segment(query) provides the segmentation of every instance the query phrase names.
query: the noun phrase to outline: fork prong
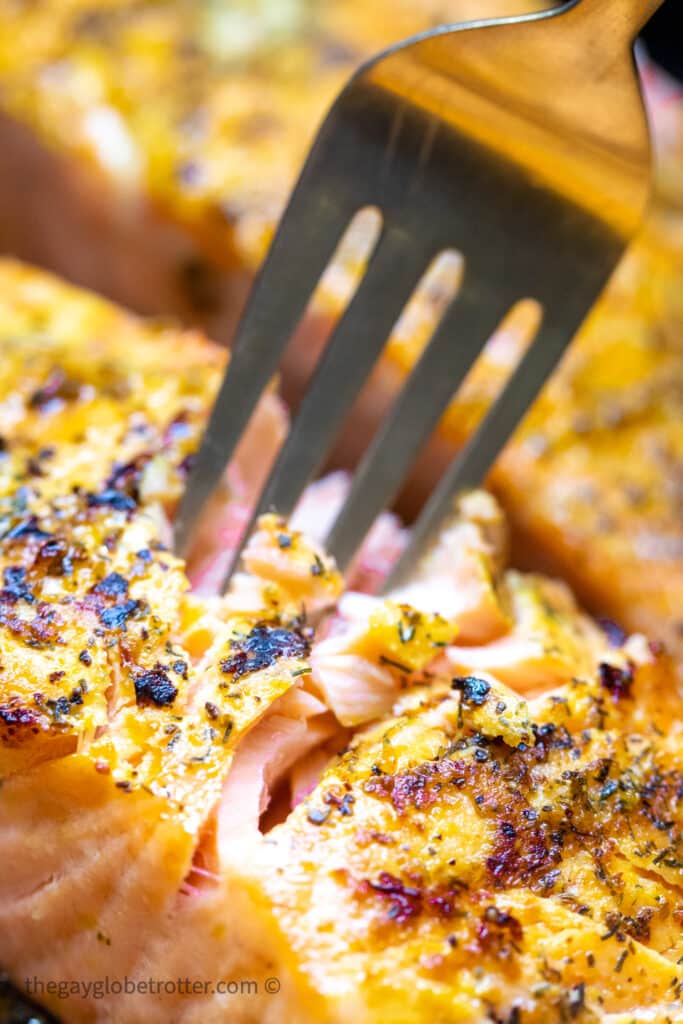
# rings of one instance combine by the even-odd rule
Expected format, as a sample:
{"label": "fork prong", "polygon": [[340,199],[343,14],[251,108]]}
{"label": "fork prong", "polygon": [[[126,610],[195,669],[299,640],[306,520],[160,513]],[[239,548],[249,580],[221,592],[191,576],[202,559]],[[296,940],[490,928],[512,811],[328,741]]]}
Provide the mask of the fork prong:
{"label": "fork prong", "polygon": [[[272,509],[285,516],[291,514],[308,482],[324,462],[341,425],[386,343],[390,333],[434,253],[434,245],[426,238],[416,240],[399,228],[387,226],[382,235],[360,285],[333,333],[315,371],[295,420],[268,479],[244,535],[245,543],[258,516]],[[239,559],[241,548],[236,552],[226,584]],[[363,345],[353,344],[360,336],[365,340]]]}
{"label": "fork prong", "polygon": [[497,281],[494,295],[490,295],[466,273],[463,286],[447,310],[424,353],[367,451],[354,477],[351,490],[326,539],[326,548],[335,558],[340,569],[344,570],[352,559],[377,515],[393,501],[418,455],[484,345],[504,318],[515,298],[514,293],[506,294]]}
{"label": "fork prong", "polygon": [[290,201],[265,263],[252,289],[248,304],[239,326],[230,362],[215,403],[183,497],[175,525],[175,544],[179,554],[186,553],[194,526],[218,483],[263,390],[276,372],[282,353],[303,313],[316,286],[355,210],[352,200],[325,187],[324,172],[320,171],[320,180],[316,188],[316,169],[312,166],[302,177]]}
{"label": "fork prong", "polygon": [[505,444],[533,402],[565,351],[596,295],[584,296],[572,306],[577,314],[573,331],[568,309],[559,302],[548,311],[535,338],[472,439],[454,459],[426,504],[412,530],[409,542],[383,587],[384,594],[404,583],[432,542],[440,526],[452,514],[454,500],[457,495],[481,484]]}

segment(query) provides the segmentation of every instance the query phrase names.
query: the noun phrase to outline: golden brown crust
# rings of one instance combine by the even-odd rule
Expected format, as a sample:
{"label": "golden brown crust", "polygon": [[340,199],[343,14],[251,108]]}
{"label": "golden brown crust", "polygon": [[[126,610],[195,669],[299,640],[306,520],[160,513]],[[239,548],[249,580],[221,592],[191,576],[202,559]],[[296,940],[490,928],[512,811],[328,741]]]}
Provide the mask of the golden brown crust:
{"label": "golden brown crust", "polygon": [[[164,6],[112,0],[93,18],[82,0],[26,7],[6,0],[0,9],[11,27],[0,46],[2,105],[15,121],[4,121],[8,155],[24,152],[1,194],[12,195],[4,221],[22,211],[13,244],[144,310],[172,310],[205,321],[223,341],[229,336],[252,272],[263,253],[282,202],[319,117],[352,66],[366,53],[439,17],[471,16],[476,9],[465,3],[392,4],[390,17],[377,4],[301,4],[283,34],[256,39],[248,54],[221,56],[207,38],[197,6],[180,1]],[[682,368],[679,292],[681,237],[652,225],[634,249],[549,390],[510,449],[494,481],[515,529],[515,559],[565,575],[591,608],[624,624],[662,637],[679,659],[683,650],[677,612],[683,596],[682,528],[680,513],[681,438],[678,426]],[[460,398],[420,481],[431,485],[438,467],[473,425],[503,375],[516,342],[510,338],[493,349],[484,369]],[[365,411],[368,430],[382,405],[379,387],[392,394],[424,340],[419,313],[398,332]],[[654,104],[667,196],[676,194],[676,155],[683,135],[677,104],[666,97],[661,110]],[[305,359],[319,344],[329,304],[310,321],[286,378],[293,394]],[[354,418],[356,435],[343,457],[365,443],[360,412]],[[81,255],[66,256],[65,240],[80,236]],[[39,236],[68,209],[56,238]],[[502,13],[509,5],[490,2],[485,13]],[[138,100],[149,93],[159,98],[153,109]],[[17,187],[25,179],[32,183],[23,198]],[[56,197],[43,210],[40,196]],[[112,153],[105,139],[119,140]],[[190,71],[194,88],[185,88]]]}
{"label": "golden brown crust", "polygon": [[196,332],[183,334],[165,324],[144,323],[104,301],[11,260],[0,262],[0,349],[3,364],[0,399],[3,416],[3,450],[0,465],[0,491],[9,495],[22,486],[47,498],[76,486],[95,492],[113,490],[134,507],[139,500],[171,510],[181,491],[187,474],[188,456],[194,451],[225,361],[223,353]]}
{"label": "golden brown crust", "polygon": [[[325,991],[332,1006],[354,997],[371,1010],[358,1019],[414,1022],[435,1019],[543,1022],[602,1019],[602,1014],[662,1003],[675,1011],[681,995],[673,980],[681,950],[681,763],[678,704],[666,663],[614,666],[603,662],[596,679],[578,679],[566,688],[527,704],[494,684],[468,677],[414,699],[403,715],[362,735],[328,772],[309,800],[269,837],[262,883],[286,942],[293,946],[307,976]],[[500,721],[516,716],[515,733]]]}
{"label": "golden brown crust", "polygon": [[[308,634],[266,600],[257,616],[208,622],[208,610],[184,597],[185,581],[175,560],[156,543],[163,518],[147,522],[136,506],[172,508],[223,362],[210,345],[163,329],[155,342],[136,321],[14,264],[0,267],[0,347],[7,367],[0,395],[9,429],[0,472],[4,505],[0,601],[0,747],[2,754],[5,859],[16,871],[3,885],[0,949],[20,978],[42,941],[40,885],[48,881],[58,894],[50,907],[54,928],[65,918],[90,971],[101,972],[131,945],[140,961],[157,942],[165,969],[184,934],[197,964],[224,965],[226,917],[240,936],[245,923],[233,917],[236,892],[248,894],[253,927],[295,991],[281,1019],[347,1020],[400,1021],[498,1019],[510,1024],[597,1019],[624,1011],[637,1019],[680,1017],[681,817],[680,700],[665,660],[650,665],[642,644],[613,652],[593,673],[570,647],[559,659],[563,675],[575,664],[579,677],[553,696],[526,702],[484,676],[458,674],[455,685],[424,681],[396,718],[359,737],[304,805],[240,863],[232,900],[216,896],[213,916],[174,916],[208,810],[219,797],[240,742],[265,710],[308,674]],[[665,627],[675,646],[681,597],[680,432],[681,365],[680,244],[652,231],[633,253],[607,299],[502,464],[495,482],[512,510],[517,536],[573,580],[590,603],[630,626]],[[157,200],[194,225],[216,258],[233,227],[240,237],[226,262],[257,259],[284,185],[267,178],[262,208],[236,205],[214,230],[209,204],[164,193],[176,155],[159,147],[163,163]],[[71,910],[80,887],[61,875],[69,840],[80,832],[78,872],[94,869],[88,910],[101,915],[116,948],[101,959],[101,938]],[[418,621],[403,606],[371,623],[374,634],[422,660],[421,632],[406,638]],[[450,442],[490,396],[497,369],[492,363],[455,411]],[[121,893],[117,849],[123,849],[145,885]],[[266,131],[251,155],[272,176],[272,143]],[[417,333],[391,351],[402,373],[414,355]],[[88,833],[90,803],[97,805],[104,858]],[[311,551],[303,544],[295,584],[310,575]],[[41,817],[40,843],[25,845],[33,810]],[[282,114],[288,126],[311,115],[306,104]],[[375,46],[373,21],[354,22],[350,24]],[[224,1019],[224,1007],[209,1006],[202,1020]],[[286,178],[296,162],[288,152],[277,169]],[[155,913],[137,917],[142,890]],[[51,852],[53,814],[63,848]],[[112,686],[126,711],[112,717]],[[108,908],[112,890],[129,915]],[[543,673],[551,659],[542,630]],[[236,1019],[258,1019],[243,1005]],[[545,689],[537,674],[525,689]],[[96,428],[83,446],[84,423]],[[270,523],[268,547],[281,528]],[[257,596],[275,590],[269,578]],[[64,4],[66,18],[80,5]]]}
{"label": "golden brown crust", "polygon": [[591,316],[564,361],[561,372],[551,382],[502,459],[493,479],[517,535],[515,554],[518,562],[563,576],[590,609],[625,626],[663,640],[679,662],[683,659],[683,632],[679,612],[683,599],[683,504],[680,499],[683,476],[683,308],[680,297],[683,251],[671,234],[654,228],[631,249],[598,309]]}
{"label": "golden brown crust", "polygon": [[[238,684],[227,666],[240,628],[249,636],[260,623],[265,633],[259,648],[268,647],[269,632],[303,614],[308,596],[305,584],[290,594],[285,578],[273,602],[259,601],[254,614],[215,620],[200,599],[187,600],[188,583],[182,563],[168,551],[169,517],[181,492],[226,356],[197,333],[182,333],[162,325],[146,324],[103,301],[7,259],[0,263],[0,349],[3,365],[0,406],[4,412],[0,477],[0,772],[5,776],[77,751],[88,755],[98,770],[110,772],[121,787],[153,786],[179,807],[185,790],[196,790],[184,803],[188,819],[207,797],[201,786],[226,772],[237,739],[291,683],[287,662],[294,672],[307,647],[273,647],[272,658],[248,669],[260,696],[237,705]],[[303,540],[294,550],[329,604],[339,589],[339,576],[332,570],[318,583],[309,572],[315,553]],[[216,671],[215,684],[204,684],[204,702],[194,707],[202,681]],[[207,729],[212,733],[211,758],[207,757]],[[296,609],[285,623],[286,608]]]}
{"label": "golden brown crust", "polygon": [[[204,237],[214,262],[226,263],[226,245],[238,262],[256,266],[318,123],[351,72],[372,53],[428,27],[481,14],[481,5],[473,0],[429,0],[350,4],[341,0],[295,0],[279,5],[271,2],[198,5],[188,0],[161,5],[145,0],[108,0],[93,11],[87,0],[62,0],[29,8],[2,0],[0,11],[6,30],[0,43],[1,107],[37,132],[50,145],[100,169],[114,192],[141,194]],[[488,16],[516,13],[521,5],[513,0],[487,0]]]}

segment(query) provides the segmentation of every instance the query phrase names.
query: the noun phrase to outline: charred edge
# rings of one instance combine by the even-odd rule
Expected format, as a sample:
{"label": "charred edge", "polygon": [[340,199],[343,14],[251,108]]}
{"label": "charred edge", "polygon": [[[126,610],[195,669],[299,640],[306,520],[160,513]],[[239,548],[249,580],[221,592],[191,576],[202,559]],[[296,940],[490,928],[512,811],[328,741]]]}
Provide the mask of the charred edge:
{"label": "charred edge", "polygon": [[145,672],[135,677],[134,683],[137,705],[152,705],[158,707],[165,707],[173,704],[177,696],[177,689],[164,669],[156,668],[150,671]]}
{"label": "charred edge", "polygon": [[465,706],[470,708],[483,706],[488,699],[491,689],[491,685],[484,680],[474,677],[458,677],[452,680],[451,687],[462,694],[462,701]]}
{"label": "charred edge", "polygon": [[280,628],[275,628],[265,625],[256,625],[245,639],[230,641],[232,654],[220,662],[220,668],[222,672],[238,678],[269,667],[283,657],[304,658],[310,653],[310,643],[301,633]]}
{"label": "charred edge", "polygon": [[599,684],[611,694],[615,702],[630,697],[634,679],[634,668],[632,664],[623,669],[604,662],[599,665]]}
{"label": "charred edge", "polygon": [[31,735],[36,735],[42,731],[43,720],[40,713],[21,704],[17,701],[11,701],[5,704],[0,705],[0,742],[10,746],[15,744],[19,745]]}
{"label": "charred edge", "polygon": [[101,508],[105,507],[118,511],[124,511],[129,512],[134,511],[137,507],[136,501],[130,496],[124,492],[111,488],[106,488],[98,493],[88,493],[86,496],[86,501],[89,508]]}

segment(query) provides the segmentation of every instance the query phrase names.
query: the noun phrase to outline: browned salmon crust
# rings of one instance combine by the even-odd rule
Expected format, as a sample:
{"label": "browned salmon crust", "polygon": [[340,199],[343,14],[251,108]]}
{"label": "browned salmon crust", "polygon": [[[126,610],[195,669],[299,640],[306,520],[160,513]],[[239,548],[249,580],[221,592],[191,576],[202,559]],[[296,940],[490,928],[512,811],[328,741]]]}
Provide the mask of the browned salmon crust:
{"label": "browned salmon crust", "polygon": [[0,259],[0,349],[3,367],[0,382],[2,457],[0,461],[0,494],[10,499],[18,489],[38,491],[45,497],[66,493],[75,486],[92,493],[112,492],[132,506],[140,499],[169,513],[183,489],[189,465],[225,364],[225,354],[196,331],[183,333],[160,321],[146,324],[105,301],[12,260]]}
{"label": "browned salmon crust", "polygon": [[[206,877],[221,789],[242,736],[277,704],[279,728],[297,727],[300,747],[308,717],[326,717],[323,704],[302,694],[309,640],[301,615],[304,602],[335,599],[340,580],[323,555],[290,530],[288,550],[293,581],[263,579],[264,597],[254,614],[215,617],[210,606],[190,596],[182,564],[165,547],[169,522],[226,356],[201,337],[140,321],[105,302],[12,261],[0,262],[0,343],[5,371],[0,388],[3,426],[0,472],[0,788],[26,785],[41,792],[42,807],[21,798],[22,811],[3,802],[0,831],[5,854],[3,876],[17,898],[3,900],[9,915],[0,926],[0,962],[23,985],[23,964],[40,972],[42,939],[26,937],[27,900],[48,888],[57,897],[38,931],[56,948],[75,940],[73,966],[87,976],[98,969],[98,950],[113,944],[137,957],[196,877]],[[63,851],[54,889],[41,872],[42,851]],[[233,954],[217,943],[215,971],[226,969]],[[93,1009],[77,1003],[72,1019],[92,1019]],[[259,818],[259,788],[244,809]],[[313,729],[311,744],[325,738],[324,722]],[[68,1021],[70,1009],[47,999]],[[250,947],[250,966],[265,955]],[[109,897],[130,887],[131,899]],[[67,822],[79,808],[75,833]],[[20,820],[24,811],[31,814],[30,828]],[[88,869],[89,847],[96,858]]]}
{"label": "browned salmon crust", "polygon": [[594,680],[579,681],[518,709],[517,737],[500,738],[516,700],[474,679],[455,680],[451,692],[417,697],[402,716],[367,733],[329,770],[309,802],[270,835],[258,879],[272,905],[274,916],[305,974],[342,1019],[344,1005],[359,1006],[357,1019],[421,1022],[435,1020],[549,1022],[569,1020],[608,1021],[621,1011],[627,1020],[680,1020],[681,1012],[675,965],[680,957],[680,787],[682,766],[678,733],[679,697],[666,706],[673,689],[662,668],[611,670],[603,666]]}
{"label": "browned salmon crust", "polygon": [[[292,1],[286,23],[272,25],[266,5],[259,9],[261,30],[236,54],[204,8],[181,0],[168,4],[109,0],[94,13],[84,0],[26,5],[0,0],[4,30],[0,44],[0,240],[8,249],[49,266],[147,313],[176,313],[207,325],[213,336],[226,341],[316,123],[351,68],[372,50],[437,20],[514,11],[531,5],[498,0],[476,5],[459,0],[382,4]],[[493,481],[512,522],[517,561],[564,575],[594,612],[663,639],[681,662],[683,655],[680,608],[683,597],[682,445],[680,419],[683,367],[680,285],[683,245],[673,208],[654,217],[581,335],[558,377],[512,444]],[[445,461],[473,427],[519,349],[520,337],[513,329],[496,341],[484,368],[463,392],[411,485],[404,509],[412,512]],[[337,456],[346,465],[356,455],[423,344],[430,301],[399,328]],[[680,199],[680,106],[669,100],[655,112],[664,192],[672,202]],[[338,295],[332,290],[311,316],[284,374],[288,395],[298,396],[312,356],[318,351]]]}
{"label": "browned salmon crust", "polygon": [[[421,1024],[442,1020],[450,1024],[681,1021],[680,971],[683,876],[683,708],[670,663],[657,647],[588,620],[563,584],[505,568],[506,528],[493,498],[470,494],[409,586],[385,600],[347,593],[316,635],[310,623],[341,596],[342,580],[322,550],[276,516],[263,517],[231,592],[220,601],[190,595],[183,565],[163,546],[163,535],[223,359],[211,345],[166,329],[156,329],[27,267],[0,263],[4,381],[0,399],[4,416],[0,539],[0,960],[17,984],[40,982],[33,992],[68,1024],[290,1024]],[[268,824],[259,816],[292,771],[309,772],[296,804]],[[251,980],[248,990],[216,990],[218,981]],[[196,982],[200,989],[178,990],[178,977]],[[184,371],[176,378],[166,372],[169,358]],[[148,979],[176,986],[151,992]]]}
{"label": "browned salmon crust", "polygon": [[[24,259],[37,262],[142,312],[183,315],[200,321],[213,337],[226,342],[285,198],[320,119],[353,69],[377,50],[432,25],[482,15],[482,4],[471,0],[382,0],[369,5],[354,0],[289,0],[287,4],[238,3],[229,8],[177,0],[161,5],[151,0],[107,0],[94,10],[88,0],[56,0],[30,8],[2,0],[0,14],[5,30],[0,41],[0,130],[4,157],[0,171],[0,245]],[[486,0],[487,14],[495,17],[541,6],[533,0]]]}
{"label": "browned salmon crust", "polygon": [[[641,637],[611,649],[604,638],[601,662],[566,685],[527,702],[487,673],[453,677],[436,669],[403,697],[394,715],[356,737],[293,815],[267,834],[240,829],[246,765],[261,728],[270,744],[281,701],[310,673],[309,640],[299,624],[264,606],[255,628],[238,621],[211,624],[209,609],[184,629],[182,572],[153,540],[137,550],[147,525],[134,510],[99,508],[73,495],[27,521],[21,512],[3,537],[2,702],[0,820],[0,957],[17,980],[34,978],[67,986],[65,998],[45,986],[38,994],[67,1021],[124,1024],[224,1020],[339,1024],[352,1018],[367,1023],[500,1020],[534,1024],[564,1023],[571,1007],[589,1021],[652,1008],[677,1020],[681,991],[672,981],[680,954],[683,761],[681,757],[681,702],[665,660],[654,658]],[[100,979],[167,979],[187,976],[202,987],[189,1000],[177,992],[92,995]],[[258,991],[238,999],[221,997],[211,984],[232,977],[250,977]],[[201,664],[189,638],[200,629],[216,638]],[[74,570],[45,558],[60,543],[73,554]],[[407,659],[415,638],[403,633]],[[403,611],[417,629],[419,613]],[[521,628],[518,643],[534,639]]]}

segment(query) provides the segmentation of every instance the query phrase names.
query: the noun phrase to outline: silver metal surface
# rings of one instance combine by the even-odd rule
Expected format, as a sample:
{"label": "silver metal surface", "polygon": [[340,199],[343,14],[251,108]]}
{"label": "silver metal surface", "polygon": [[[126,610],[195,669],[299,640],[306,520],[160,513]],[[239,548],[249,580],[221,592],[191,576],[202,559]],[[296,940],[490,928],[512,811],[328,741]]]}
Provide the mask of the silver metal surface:
{"label": "silver metal surface", "polygon": [[409,296],[436,254],[455,249],[464,256],[464,281],[359,468],[350,496],[328,538],[330,550],[347,566],[377,513],[391,503],[424,443],[493,330],[517,299],[535,298],[544,310],[541,327],[512,378],[463,453],[454,461],[419,518],[408,548],[391,578],[391,586],[407,575],[461,490],[481,483],[497,455],[539,391],[606,282],[640,222],[650,187],[650,140],[632,50],[635,35],[663,0],[577,0],[561,9],[519,18],[439,29],[387,51],[360,69],[338,98],[317,137],[253,291],[237,334],[233,354],[175,524],[178,551],[188,551],[192,532],[347,225],[358,210],[371,205],[381,211],[382,230],[363,279],[329,341],[254,515],[271,507],[287,515],[328,454],[343,419],[368,376]]}

